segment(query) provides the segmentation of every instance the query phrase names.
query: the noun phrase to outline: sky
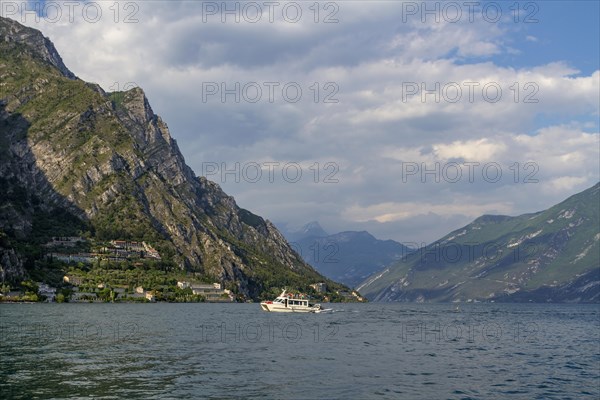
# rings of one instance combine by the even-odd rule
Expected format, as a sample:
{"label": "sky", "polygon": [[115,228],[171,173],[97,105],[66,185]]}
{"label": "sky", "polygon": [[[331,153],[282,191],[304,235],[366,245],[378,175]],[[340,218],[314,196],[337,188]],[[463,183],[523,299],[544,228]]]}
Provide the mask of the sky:
{"label": "sky", "polygon": [[220,184],[243,207],[291,230],[315,219],[330,233],[348,230],[367,230],[378,238],[420,245],[435,240],[485,214],[517,215],[543,210],[596,183],[600,174],[599,110],[600,106],[600,13],[598,1],[457,1],[453,2],[349,1],[244,2],[158,1],[38,2],[0,1],[0,14],[40,30],[53,41],[67,66],[81,79],[99,84],[108,92],[136,86],[143,88],[155,112],[163,118],[193,171]]}

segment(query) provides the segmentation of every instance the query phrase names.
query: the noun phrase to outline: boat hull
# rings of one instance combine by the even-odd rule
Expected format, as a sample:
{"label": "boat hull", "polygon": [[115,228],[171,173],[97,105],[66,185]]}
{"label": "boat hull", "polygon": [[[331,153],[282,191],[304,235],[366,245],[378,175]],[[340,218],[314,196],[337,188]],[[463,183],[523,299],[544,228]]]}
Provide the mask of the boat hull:
{"label": "boat hull", "polygon": [[319,306],[312,306],[308,307],[302,306],[286,306],[279,304],[263,302],[261,303],[261,307],[264,311],[273,312],[301,313],[312,313],[319,312],[322,308]]}

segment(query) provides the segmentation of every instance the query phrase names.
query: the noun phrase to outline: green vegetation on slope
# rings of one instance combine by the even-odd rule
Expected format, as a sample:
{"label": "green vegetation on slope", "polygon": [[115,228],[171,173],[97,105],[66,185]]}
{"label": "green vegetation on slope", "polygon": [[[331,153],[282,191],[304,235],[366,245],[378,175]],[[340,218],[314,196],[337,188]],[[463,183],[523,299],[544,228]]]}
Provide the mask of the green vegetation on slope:
{"label": "green vegetation on slope", "polygon": [[[370,298],[379,300],[426,301],[509,300],[512,295],[518,294],[520,300],[527,298],[526,293],[548,288],[568,287],[574,281],[591,273],[588,280],[581,283],[583,292],[586,285],[598,285],[592,272],[600,270],[600,237],[599,228],[600,183],[543,212],[515,217],[499,216],[482,216],[470,224],[453,232],[436,242],[409,255],[404,259],[390,267],[380,276],[370,277],[359,289]],[[559,289],[548,300],[562,301]],[[593,291],[586,294],[581,294],[581,299],[593,297]]]}
{"label": "green vegetation on slope", "polygon": [[45,262],[41,245],[54,235],[83,236],[99,240],[120,239],[151,242],[168,262],[181,268],[181,272],[197,272],[206,278],[221,279],[236,288],[242,297],[257,299],[288,285],[306,292],[314,282],[326,281],[332,291],[348,289],[326,280],[299,259],[287,245],[267,229],[263,219],[237,206],[218,186],[193,177],[164,123],[152,112],[141,88],[106,95],[98,86],[73,78],[47,61],[44,50],[32,42],[23,42],[21,38],[40,33],[0,17],[0,145],[0,175],[7,180],[5,195],[0,201],[0,229],[8,239],[6,249],[16,249],[24,259],[27,275],[43,279],[45,270],[50,278],[57,276]]}

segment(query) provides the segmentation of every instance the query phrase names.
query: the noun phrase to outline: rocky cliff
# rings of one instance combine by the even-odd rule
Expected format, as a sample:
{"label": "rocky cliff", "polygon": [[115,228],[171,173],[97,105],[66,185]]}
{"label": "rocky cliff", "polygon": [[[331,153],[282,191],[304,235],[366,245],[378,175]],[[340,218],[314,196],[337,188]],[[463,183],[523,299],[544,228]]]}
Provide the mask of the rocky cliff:
{"label": "rocky cliff", "polygon": [[238,206],[233,198],[224,193],[217,184],[196,176],[187,165],[165,122],[154,113],[142,89],[134,88],[126,92],[105,93],[99,86],[81,81],[66,68],[52,43],[39,32],[4,18],[0,18],[0,176],[4,194],[0,204],[0,230],[16,240],[44,239],[44,236],[88,231],[95,238],[145,240],[154,243],[181,268],[197,272],[207,278],[234,283],[246,297],[257,298],[271,286],[295,283],[302,285],[324,280],[293,251],[283,237],[270,222]]}

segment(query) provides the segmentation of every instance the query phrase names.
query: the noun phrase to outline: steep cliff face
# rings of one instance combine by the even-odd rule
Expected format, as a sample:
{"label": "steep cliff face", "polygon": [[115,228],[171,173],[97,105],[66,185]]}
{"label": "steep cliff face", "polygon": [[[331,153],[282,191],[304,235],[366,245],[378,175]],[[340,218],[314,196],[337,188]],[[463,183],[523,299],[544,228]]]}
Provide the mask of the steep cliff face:
{"label": "steep cliff face", "polygon": [[19,256],[14,249],[6,249],[0,248],[0,281],[4,282],[6,280],[10,277],[13,279],[23,279],[25,276],[25,271],[22,260]]}
{"label": "steep cliff face", "polygon": [[[238,207],[233,198],[225,194],[217,184],[196,176],[187,165],[165,122],[154,113],[143,91],[139,88],[108,94],[97,86],[77,79],[64,65],[53,45],[37,31],[23,27],[11,20],[0,18],[0,120],[2,149],[0,153],[0,176],[9,193],[25,191],[23,199],[7,198],[3,200],[0,216],[0,228],[13,237],[27,237],[38,233],[34,226],[36,213],[51,213],[56,209],[80,220],[96,238],[146,240],[155,243],[183,268],[199,272],[207,277],[235,283],[244,295],[255,298],[270,284],[285,284],[285,279],[299,279],[307,284],[324,279],[300,259],[273,225],[260,217]],[[264,278],[276,275],[283,279],[272,279],[267,283]]]}

